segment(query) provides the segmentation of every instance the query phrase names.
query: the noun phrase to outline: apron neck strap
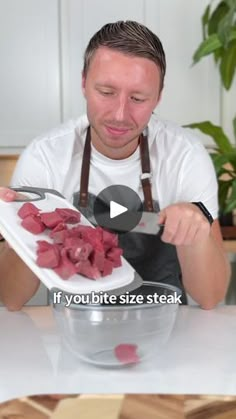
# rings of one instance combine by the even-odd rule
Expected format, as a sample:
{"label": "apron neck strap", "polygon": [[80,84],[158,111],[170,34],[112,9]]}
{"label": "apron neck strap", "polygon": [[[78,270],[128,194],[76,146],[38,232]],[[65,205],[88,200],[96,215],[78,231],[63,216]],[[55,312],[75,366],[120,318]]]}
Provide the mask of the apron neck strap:
{"label": "apron neck strap", "polygon": [[[142,172],[141,179],[145,203],[145,209],[150,212],[154,211],[152,196],[151,186],[150,177],[151,179],[150,160],[149,155],[148,140],[146,135],[141,134],[139,138],[139,142],[141,163]],[[91,132],[90,127],[88,127],[86,137],[83,155],[81,171],[80,190],[79,207],[87,207],[88,201],[88,192],[89,176],[91,153]]]}
{"label": "apron neck strap", "polygon": [[87,130],[86,138],[83,153],[82,165],[81,170],[80,189],[79,206],[83,207],[87,207],[88,201],[88,192],[89,174],[90,168],[91,148],[91,140],[90,125]]}
{"label": "apron neck strap", "polygon": [[141,134],[139,138],[140,154],[142,173],[141,177],[141,181],[144,197],[145,207],[146,211],[150,212],[154,211],[152,195],[151,184],[151,175],[150,158],[149,153],[148,140],[147,136],[142,133]]}

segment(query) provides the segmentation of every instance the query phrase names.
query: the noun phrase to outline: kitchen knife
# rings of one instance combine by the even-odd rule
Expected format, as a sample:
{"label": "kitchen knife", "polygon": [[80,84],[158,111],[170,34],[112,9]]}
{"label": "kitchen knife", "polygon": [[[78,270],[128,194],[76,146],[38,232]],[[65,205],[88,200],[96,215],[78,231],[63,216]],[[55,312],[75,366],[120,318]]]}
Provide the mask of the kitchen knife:
{"label": "kitchen knife", "polygon": [[160,232],[160,228],[164,226],[159,224],[158,223],[158,213],[148,212],[142,211],[142,216],[139,222],[131,231],[132,232],[136,232],[148,234],[155,235]]}
{"label": "kitchen knife", "polygon": [[[138,212],[128,210],[128,213],[119,215],[117,217],[111,218],[109,212],[103,211],[99,217],[95,217],[96,219],[96,224],[100,226],[111,230],[117,233],[121,232],[126,233],[126,232],[137,233],[142,233],[147,234],[154,235],[158,234],[160,230],[164,225],[158,225],[158,213],[153,212],[149,212],[143,211],[141,217],[141,219],[139,214],[137,217]],[[140,219],[136,226],[134,226],[131,230],[126,226],[130,226],[130,222],[127,223],[127,216],[130,220],[133,216],[136,220]],[[123,217],[124,214],[126,218]]]}

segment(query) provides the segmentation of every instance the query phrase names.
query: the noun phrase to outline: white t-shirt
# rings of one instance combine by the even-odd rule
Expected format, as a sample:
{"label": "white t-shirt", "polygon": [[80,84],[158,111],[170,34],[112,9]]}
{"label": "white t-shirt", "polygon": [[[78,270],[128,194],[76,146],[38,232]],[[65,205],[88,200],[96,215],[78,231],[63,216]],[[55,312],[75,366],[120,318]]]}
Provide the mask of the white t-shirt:
{"label": "white t-shirt", "polygon": [[[214,218],[218,216],[217,182],[214,167],[206,150],[199,139],[194,136],[191,131],[169,122],[160,120],[153,114],[148,125],[148,137],[152,176],[152,189],[153,199],[158,202],[160,209],[164,208],[171,204],[179,202],[203,202]],[[73,194],[80,190],[80,176],[83,150],[88,124],[87,116],[82,116],[78,120],[69,122],[43,136],[37,138],[24,150],[18,162],[10,186],[31,186],[55,189],[73,203]],[[143,194],[140,180],[141,168],[139,148],[128,158],[120,160],[112,160],[101,154],[92,146],[89,182],[89,192],[96,195],[108,186],[119,184],[127,186],[137,192],[143,202]]]}

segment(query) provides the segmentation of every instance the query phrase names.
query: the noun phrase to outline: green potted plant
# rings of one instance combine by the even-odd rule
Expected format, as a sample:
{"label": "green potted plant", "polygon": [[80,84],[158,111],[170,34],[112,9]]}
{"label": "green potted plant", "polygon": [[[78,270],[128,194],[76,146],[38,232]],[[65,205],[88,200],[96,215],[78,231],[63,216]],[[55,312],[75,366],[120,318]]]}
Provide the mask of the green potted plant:
{"label": "green potted plant", "polygon": [[[219,70],[221,83],[224,89],[228,90],[231,88],[234,77],[236,73],[236,0],[221,0],[213,10],[212,6],[213,0],[206,8],[202,17],[203,40],[193,55],[193,64],[197,63],[204,57],[208,55],[213,55],[217,69]],[[236,209],[236,116],[233,121],[234,135],[235,139],[229,139],[221,127],[215,125],[209,121],[188,124],[188,127],[198,129],[203,133],[211,137],[215,144],[209,151],[213,161],[217,176],[219,185],[219,195],[220,221],[223,226],[225,215],[230,214]],[[232,223],[232,217],[228,217]]]}

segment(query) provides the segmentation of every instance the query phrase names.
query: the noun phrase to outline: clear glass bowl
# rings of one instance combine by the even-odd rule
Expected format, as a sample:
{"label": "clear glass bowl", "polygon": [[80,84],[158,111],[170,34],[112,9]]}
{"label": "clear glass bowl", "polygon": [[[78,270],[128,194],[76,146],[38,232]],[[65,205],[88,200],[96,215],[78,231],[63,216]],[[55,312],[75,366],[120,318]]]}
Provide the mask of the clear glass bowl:
{"label": "clear glass bowl", "polygon": [[[182,294],[177,287],[161,283],[145,282],[136,290],[115,298],[117,303],[101,304],[73,304],[66,308],[65,294],[63,292],[60,304],[53,303],[53,292],[50,298],[58,328],[64,344],[80,359],[93,364],[106,367],[118,367],[138,363],[151,356],[155,357],[157,352],[168,339],[173,328],[179,304],[173,300]],[[162,302],[158,299],[161,295]]]}

